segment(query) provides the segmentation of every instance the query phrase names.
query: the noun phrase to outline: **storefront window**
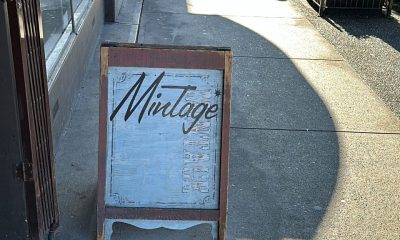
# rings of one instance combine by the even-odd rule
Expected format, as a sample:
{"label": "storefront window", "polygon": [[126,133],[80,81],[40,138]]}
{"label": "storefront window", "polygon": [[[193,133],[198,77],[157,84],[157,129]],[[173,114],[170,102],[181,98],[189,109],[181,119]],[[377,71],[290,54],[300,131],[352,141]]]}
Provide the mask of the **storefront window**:
{"label": "storefront window", "polygon": [[40,4],[42,15],[42,21],[44,33],[45,49],[46,59],[53,49],[71,20],[71,13],[70,4],[69,0],[40,0]]}
{"label": "storefront window", "polygon": [[79,33],[81,27],[93,1],[94,0],[40,0],[40,5],[42,16],[42,24],[44,36],[44,47],[46,59],[46,65],[47,77],[50,84],[54,79],[54,72],[61,67],[62,61],[65,58],[68,51],[72,46],[73,40]]}
{"label": "storefront window", "polygon": [[82,2],[84,0],[72,0],[74,12],[76,11],[79,6]]}

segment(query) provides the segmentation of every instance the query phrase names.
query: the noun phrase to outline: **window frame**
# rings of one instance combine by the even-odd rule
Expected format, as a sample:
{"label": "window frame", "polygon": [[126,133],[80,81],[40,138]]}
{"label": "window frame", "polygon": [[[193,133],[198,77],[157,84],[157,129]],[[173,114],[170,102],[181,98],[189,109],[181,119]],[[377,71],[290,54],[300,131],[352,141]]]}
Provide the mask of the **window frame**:
{"label": "window frame", "polygon": [[64,62],[72,48],[76,39],[79,34],[91,8],[93,4],[94,0],[82,0],[74,12],[72,1],[74,0],[69,0],[71,13],[71,18],[67,26],[46,59],[46,70],[48,82],[48,87],[50,91],[61,69]]}

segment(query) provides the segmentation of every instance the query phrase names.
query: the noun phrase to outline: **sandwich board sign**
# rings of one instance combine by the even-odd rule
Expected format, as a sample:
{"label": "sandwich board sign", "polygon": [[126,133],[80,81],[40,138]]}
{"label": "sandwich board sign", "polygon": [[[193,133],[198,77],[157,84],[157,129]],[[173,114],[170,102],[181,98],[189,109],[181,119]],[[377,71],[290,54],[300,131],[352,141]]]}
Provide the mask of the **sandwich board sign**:
{"label": "sandwich board sign", "polygon": [[227,192],[228,170],[231,82],[231,65],[232,54],[229,48],[163,46],[154,45],[104,43],[101,48],[100,104],[99,121],[99,142],[97,231],[98,239],[110,239],[114,222],[121,222],[145,229],[154,229],[162,227],[170,229],[184,229],[201,224],[210,224],[212,231],[212,239],[225,239],[227,211]]}

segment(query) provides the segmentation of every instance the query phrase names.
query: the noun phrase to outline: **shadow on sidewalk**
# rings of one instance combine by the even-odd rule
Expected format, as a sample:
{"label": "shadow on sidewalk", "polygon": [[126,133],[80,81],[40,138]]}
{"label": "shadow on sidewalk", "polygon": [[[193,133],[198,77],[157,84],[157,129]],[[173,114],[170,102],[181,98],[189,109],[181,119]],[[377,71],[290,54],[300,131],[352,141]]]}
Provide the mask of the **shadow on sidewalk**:
{"label": "shadow on sidewalk", "polygon": [[338,26],[351,35],[358,38],[364,39],[368,38],[373,37],[380,39],[386,43],[399,52],[400,52],[400,21],[392,17],[388,18],[383,16],[359,16],[339,14],[332,14],[328,17],[333,20]]}
{"label": "shadow on sidewalk", "polygon": [[[153,1],[145,0],[139,32],[139,42],[151,44],[195,45],[207,45],[232,47],[234,54],[233,81],[232,121],[228,224],[228,239],[249,239],[256,240],[292,238],[301,239],[309,239],[314,236],[328,206],[335,188],[339,161],[339,146],[334,124],[330,114],[324,103],[286,54],[269,41],[251,29],[218,15],[190,14],[187,9],[189,4],[182,0],[159,0]],[[210,239],[203,234],[197,234],[204,229],[191,229],[185,234],[172,233],[165,230],[141,230],[122,224],[114,224],[114,239],[157,239],[160,235],[165,239],[185,239],[189,236],[193,239]],[[241,17],[247,13],[242,10]]]}
{"label": "shadow on sidewalk", "polygon": [[[339,150],[338,139],[331,116],[323,101],[308,83],[306,79],[282,50],[251,29],[217,15],[189,14],[185,0],[145,0],[139,34],[139,42],[153,44],[198,45],[208,45],[232,47],[234,54],[233,80],[232,119],[228,221],[228,239],[247,240],[283,239],[287,238],[308,239],[313,237],[324,216],[335,188],[339,161]],[[90,66],[88,76],[82,84],[76,107],[73,111],[70,126],[60,143],[65,145],[57,152],[58,184],[62,220],[60,229],[63,233],[58,239],[95,239],[95,200],[97,159],[95,155],[97,151],[98,85],[98,76],[99,68],[97,54]],[[204,232],[209,230],[208,226],[198,226],[183,233],[162,229],[148,231],[121,224],[115,224],[113,239],[161,239],[193,239],[210,239]]]}
{"label": "shadow on sidewalk", "polygon": [[[380,39],[399,52],[400,52],[400,15],[394,11],[390,17],[386,17],[381,10],[361,11],[364,9],[357,9],[353,10],[345,9],[330,9],[330,11],[324,18],[336,28],[349,34],[357,38],[362,39],[373,37]],[[318,12],[318,7],[310,0],[307,1],[314,10]]]}

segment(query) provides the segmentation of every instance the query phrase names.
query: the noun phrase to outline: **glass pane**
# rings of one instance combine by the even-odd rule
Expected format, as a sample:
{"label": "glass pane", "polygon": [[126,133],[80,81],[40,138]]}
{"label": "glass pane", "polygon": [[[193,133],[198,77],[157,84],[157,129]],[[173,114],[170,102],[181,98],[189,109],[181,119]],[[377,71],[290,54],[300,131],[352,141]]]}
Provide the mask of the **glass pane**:
{"label": "glass pane", "polygon": [[80,3],[84,0],[72,0],[73,6],[74,11],[77,11],[75,10],[79,7]]}
{"label": "glass pane", "polygon": [[42,15],[42,21],[44,33],[45,48],[46,58],[51,52],[64,31],[68,25],[71,19],[71,13],[69,0],[40,0],[40,4]]}

